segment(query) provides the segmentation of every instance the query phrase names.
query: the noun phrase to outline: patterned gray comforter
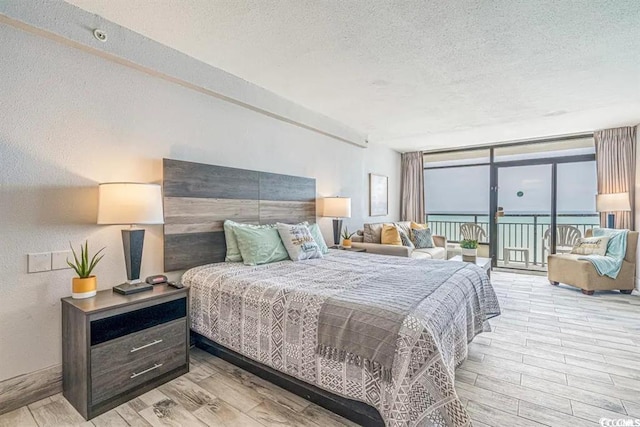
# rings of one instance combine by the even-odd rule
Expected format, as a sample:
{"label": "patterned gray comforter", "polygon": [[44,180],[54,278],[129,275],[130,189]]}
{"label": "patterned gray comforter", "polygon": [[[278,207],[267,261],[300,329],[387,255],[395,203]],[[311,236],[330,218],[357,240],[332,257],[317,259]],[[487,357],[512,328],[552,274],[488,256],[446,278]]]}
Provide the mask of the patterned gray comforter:
{"label": "patterned gray comforter", "polygon": [[466,264],[450,276],[428,297],[418,303],[404,321],[398,334],[391,382],[382,381],[364,367],[321,357],[316,352],[319,314],[325,300],[348,289],[361,288],[366,291],[367,283],[388,279],[391,284],[398,277],[420,275],[422,263],[448,263],[452,261],[432,261],[332,250],[322,259],[298,262],[286,261],[260,266],[247,267],[239,263],[221,263],[202,266],[187,271],[181,280],[191,287],[191,311],[192,329],[218,343],[268,366],[342,396],[364,402],[377,408],[388,426],[465,426],[471,423],[454,389],[454,370],[467,356],[467,344],[479,333],[488,328],[488,319],[500,313],[499,305],[486,273],[472,264]]}

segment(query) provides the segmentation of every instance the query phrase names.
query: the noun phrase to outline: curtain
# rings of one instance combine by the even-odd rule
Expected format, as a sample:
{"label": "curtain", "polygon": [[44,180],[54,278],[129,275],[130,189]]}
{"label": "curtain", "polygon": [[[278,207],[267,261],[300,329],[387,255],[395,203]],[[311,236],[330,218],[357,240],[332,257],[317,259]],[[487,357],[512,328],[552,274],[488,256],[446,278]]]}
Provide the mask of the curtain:
{"label": "curtain", "polygon": [[[631,211],[624,211],[616,212],[615,228],[634,230],[635,192],[636,137],[636,127],[622,127],[597,131],[594,134],[596,153],[598,194],[604,194],[629,192]],[[606,226],[606,213],[600,213],[600,220],[601,226]]]}
{"label": "curtain", "polygon": [[423,223],[425,219],[424,184],[424,173],[423,152],[412,152],[401,154],[401,221],[413,221],[419,223]]}

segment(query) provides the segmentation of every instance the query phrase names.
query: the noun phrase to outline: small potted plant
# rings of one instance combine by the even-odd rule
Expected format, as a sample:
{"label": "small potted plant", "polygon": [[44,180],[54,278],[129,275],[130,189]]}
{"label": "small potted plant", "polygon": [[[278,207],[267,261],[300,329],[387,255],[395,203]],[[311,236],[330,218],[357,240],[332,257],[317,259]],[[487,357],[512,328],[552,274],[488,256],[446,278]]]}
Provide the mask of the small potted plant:
{"label": "small potted plant", "polygon": [[462,251],[462,256],[464,261],[475,261],[477,256],[478,240],[465,239],[460,242],[460,246]]}
{"label": "small potted plant", "polygon": [[352,244],[351,238],[356,233],[349,233],[348,229],[349,228],[345,227],[342,233],[342,246],[345,248],[351,248]]}
{"label": "small potted plant", "polygon": [[100,254],[105,248],[101,249],[89,260],[88,241],[85,241],[85,245],[80,245],[80,258],[77,254],[71,244],[70,245],[74,259],[73,263],[67,259],[67,264],[74,269],[78,277],[72,278],[72,298],[76,299],[80,299],[92,297],[96,295],[97,284],[96,277],[91,274],[93,270],[99,262],[105,256]]}

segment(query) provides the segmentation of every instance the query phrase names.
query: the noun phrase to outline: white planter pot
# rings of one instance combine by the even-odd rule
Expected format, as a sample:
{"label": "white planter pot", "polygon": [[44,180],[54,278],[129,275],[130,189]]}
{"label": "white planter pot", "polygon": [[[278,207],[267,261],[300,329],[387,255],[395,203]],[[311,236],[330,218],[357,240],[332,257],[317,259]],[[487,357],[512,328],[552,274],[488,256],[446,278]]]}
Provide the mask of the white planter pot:
{"label": "white planter pot", "polygon": [[471,249],[461,248],[463,260],[467,261],[475,261],[475,260],[477,256],[477,248],[475,249]]}

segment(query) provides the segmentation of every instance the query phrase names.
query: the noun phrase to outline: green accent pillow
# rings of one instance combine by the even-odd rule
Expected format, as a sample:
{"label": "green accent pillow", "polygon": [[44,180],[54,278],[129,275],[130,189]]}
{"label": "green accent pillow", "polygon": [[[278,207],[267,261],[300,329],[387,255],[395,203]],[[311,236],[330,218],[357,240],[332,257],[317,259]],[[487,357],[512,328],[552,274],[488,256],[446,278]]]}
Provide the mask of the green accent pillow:
{"label": "green accent pillow", "polygon": [[255,227],[233,227],[242,259],[245,265],[257,265],[270,263],[289,259],[289,255],[281,240],[278,230],[272,226],[259,228]]}
{"label": "green accent pillow", "polygon": [[319,247],[322,254],[327,254],[328,252],[328,247],[325,241],[318,225],[319,224],[311,224],[313,225],[309,225],[309,228],[310,232],[316,243]]}
{"label": "green accent pillow", "polygon": [[226,244],[226,251],[225,262],[242,262],[243,258],[239,249],[235,229],[239,227],[253,228],[257,229],[266,228],[275,228],[275,224],[262,225],[258,225],[242,223],[238,223],[231,220],[225,220],[223,225]]}
{"label": "green accent pillow", "polygon": [[226,247],[226,251],[225,262],[242,262],[242,257],[238,245],[237,239],[234,231],[234,227],[239,224],[233,221],[226,220],[223,225],[225,237]]}

